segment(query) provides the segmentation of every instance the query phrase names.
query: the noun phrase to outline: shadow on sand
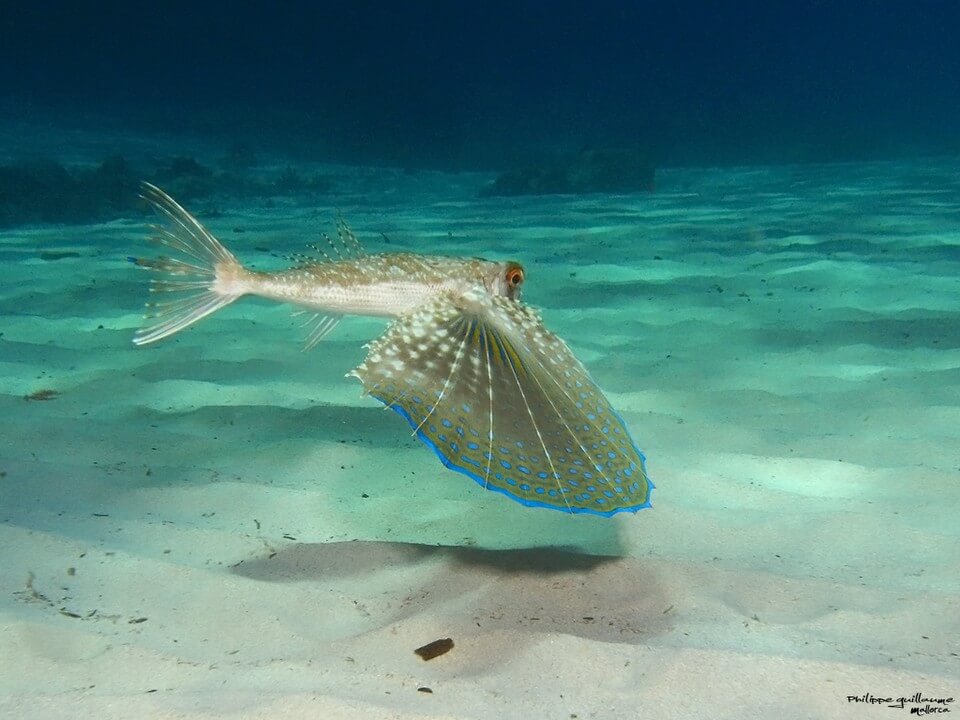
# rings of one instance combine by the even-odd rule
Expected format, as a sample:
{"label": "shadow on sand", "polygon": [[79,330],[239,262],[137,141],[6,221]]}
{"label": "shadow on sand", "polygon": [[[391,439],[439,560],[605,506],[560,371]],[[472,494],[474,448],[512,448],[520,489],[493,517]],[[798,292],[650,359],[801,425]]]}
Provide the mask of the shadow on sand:
{"label": "shadow on sand", "polygon": [[348,591],[370,613],[365,624],[350,631],[357,636],[413,619],[414,624],[426,623],[478,650],[474,662],[484,665],[503,655],[517,633],[568,635],[600,641],[635,644],[644,643],[671,630],[673,601],[659,575],[661,570],[643,559],[589,555],[558,547],[505,550],[442,547],[398,543],[355,541],[324,544],[299,544],[235,565],[232,572],[255,581],[281,583],[314,582],[326,589]]}

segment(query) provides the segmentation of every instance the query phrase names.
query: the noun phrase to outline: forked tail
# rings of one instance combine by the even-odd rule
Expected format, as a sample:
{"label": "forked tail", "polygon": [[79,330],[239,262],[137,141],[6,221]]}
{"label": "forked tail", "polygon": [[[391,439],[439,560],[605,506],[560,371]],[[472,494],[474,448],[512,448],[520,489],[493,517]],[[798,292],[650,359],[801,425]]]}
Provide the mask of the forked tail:
{"label": "forked tail", "polygon": [[174,252],[175,256],[152,259],[129,258],[138,266],[161,274],[151,282],[150,292],[162,294],[162,299],[158,298],[147,303],[146,325],[135,333],[133,342],[137,345],[152,343],[180,331],[235,300],[246,292],[244,280],[248,273],[233,255],[188,212],[163,191],[150,183],[142,183],[141,196],[151,204],[164,222],[153,226],[153,240]]}

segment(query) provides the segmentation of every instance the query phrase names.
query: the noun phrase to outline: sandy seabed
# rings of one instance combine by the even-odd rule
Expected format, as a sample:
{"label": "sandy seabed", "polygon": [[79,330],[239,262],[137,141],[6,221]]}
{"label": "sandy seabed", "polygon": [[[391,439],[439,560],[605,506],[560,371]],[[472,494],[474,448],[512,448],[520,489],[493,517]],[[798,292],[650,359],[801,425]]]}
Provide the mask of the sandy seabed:
{"label": "sandy seabed", "polygon": [[[652,510],[608,519],[526,508],[444,469],[398,419],[344,378],[385,324],[373,319],[347,319],[313,351],[302,353],[303,332],[285,306],[245,300],[158,346],[133,347],[148,279],[125,258],[150,252],[141,219],[88,226],[12,228],[0,233],[0,407],[0,716],[14,718],[813,718],[899,718],[915,707],[960,712],[960,162],[939,160],[910,163],[661,171],[655,195],[477,200],[485,176],[336,168],[338,193],[276,204],[202,201],[191,207],[246,262],[268,269],[331,226],[339,207],[371,251],[402,250],[521,260],[529,272],[525,297],[586,364],[646,453],[655,489]],[[451,652],[425,663],[412,650],[445,636],[456,643]]]}

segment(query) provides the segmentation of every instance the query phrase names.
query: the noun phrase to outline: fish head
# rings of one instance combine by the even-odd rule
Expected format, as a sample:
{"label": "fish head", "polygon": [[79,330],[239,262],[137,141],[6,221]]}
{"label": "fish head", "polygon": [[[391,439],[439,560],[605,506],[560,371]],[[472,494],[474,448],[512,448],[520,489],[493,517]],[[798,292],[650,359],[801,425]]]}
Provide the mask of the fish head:
{"label": "fish head", "polygon": [[520,300],[523,283],[525,279],[525,271],[519,263],[512,261],[507,262],[491,263],[491,268],[484,278],[484,284],[487,290],[493,295],[504,296],[514,300]]}

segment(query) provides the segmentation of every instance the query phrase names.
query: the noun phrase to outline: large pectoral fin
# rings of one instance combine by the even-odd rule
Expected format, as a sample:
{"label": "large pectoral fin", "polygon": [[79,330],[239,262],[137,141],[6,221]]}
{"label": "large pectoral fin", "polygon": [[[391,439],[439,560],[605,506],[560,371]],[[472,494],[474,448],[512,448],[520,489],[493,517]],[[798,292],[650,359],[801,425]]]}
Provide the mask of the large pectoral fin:
{"label": "large pectoral fin", "polygon": [[646,474],[643,453],[636,447],[623,423],[584,368],[561,339],[547,330],[535,311],[512,300],[477,291],[461,295],[445,295],[394,322],[384,335],[371,344],[366,360],[351,373],[361,380],[367,392],[406,418],[419,438],[434,450],[445,466],[467,475],[486,488],[496,490],[524,504],[575,513],[607,515],[649,507],[652,485]]}

